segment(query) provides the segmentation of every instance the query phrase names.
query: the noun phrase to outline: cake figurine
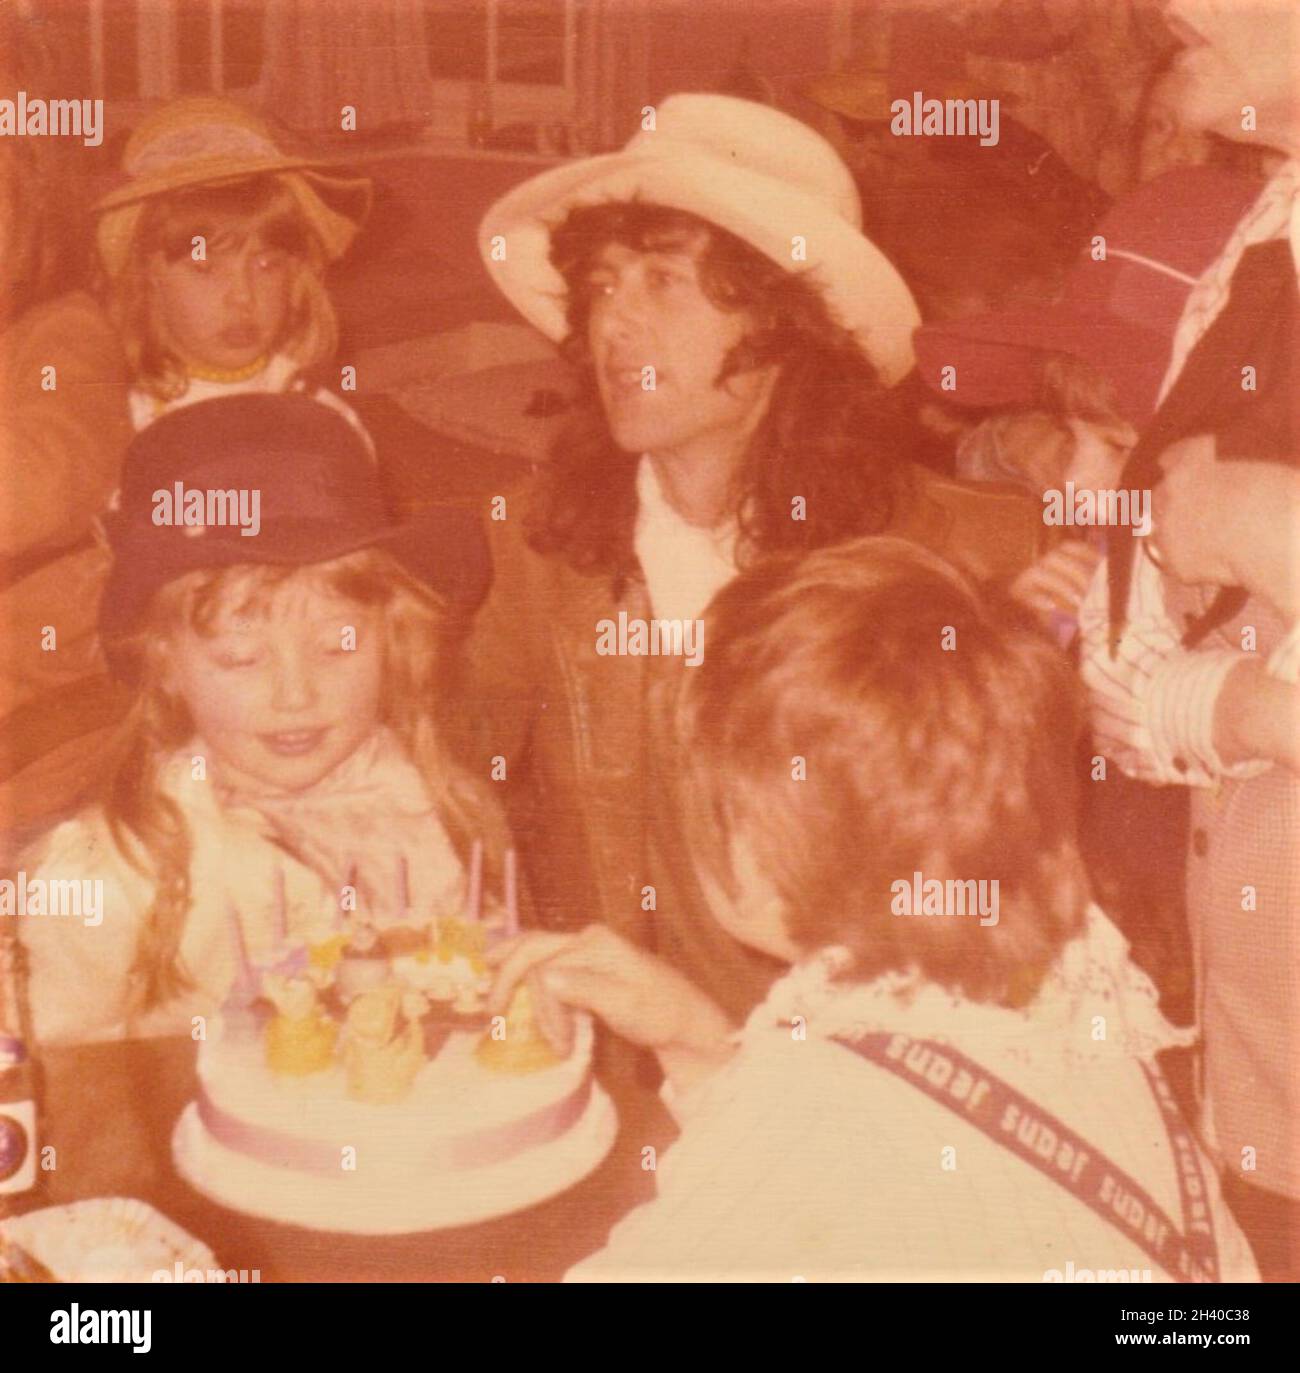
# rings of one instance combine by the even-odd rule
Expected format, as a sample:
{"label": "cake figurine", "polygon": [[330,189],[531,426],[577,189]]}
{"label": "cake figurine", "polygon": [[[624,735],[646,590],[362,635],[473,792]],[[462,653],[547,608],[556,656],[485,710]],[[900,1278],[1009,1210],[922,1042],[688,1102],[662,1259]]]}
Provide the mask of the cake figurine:
{"label": "cake figurine", "polygon": [[334,985],[343,1001],[350,1001],[360,993],[381,987],[390,981],[391,969],[388,957],[375,930],[368,925],[360,924],[352,933],[334,969]]}
{"label": "cake figurine", "polygon": [[465,960],[471,973],[476,976],[483,976],[486,972],[485,952],[486,946],[486,930],[483,924],[461,920],[455,917],[447,917],[438,922],[435,953],[439,962],[447,966],[459,959]]}
{"label": "cake figurine", "polygon": [[264,978],[264,991],[277,1008],[277,1014],[267,1027],[265,1043],[267,1064],[273,1072],[290,1076],[305,1076],[328,1069],[333,1061],[338,1031],[337,1025],[320,1011],[315,985],[307,978],[284,976],[272,973]]}
{"label": "cake figurine", "polygon": [[485,934],[483,926],[446,916],[435,924],[432,934],[417,952],[394,959],[393,972],[399,981],[426,994],[441,1010],[459,1016],[483,1016],[484,996],[490,985],[484,954]]}
{"label": "cake figurine", "polygon": [[319,975],[332,979],[347,947],[350,938],[345,934],[333,934],[307,946],[308,964],[311,975]]}
{"label": "cake figurine", "polygon": [[529,988],[522,984],[514,991],[504,1018],[494,1016],[493,1025],[475,1049],[475,1057],[482,1067],[504,1074],[522,1075],[553,1067],[563,1061],[537,1026]]}
{"label": "cake figurine", "polygon": [[355,1100],[375,1104],[400,1102],[408,1093],[425,1060],[423,1031],[418,1014],[425,1008],[422,996],[403,992],[395,985],[358,992],[348,1008],[342,1056],[346,1071],[348,1096]]}

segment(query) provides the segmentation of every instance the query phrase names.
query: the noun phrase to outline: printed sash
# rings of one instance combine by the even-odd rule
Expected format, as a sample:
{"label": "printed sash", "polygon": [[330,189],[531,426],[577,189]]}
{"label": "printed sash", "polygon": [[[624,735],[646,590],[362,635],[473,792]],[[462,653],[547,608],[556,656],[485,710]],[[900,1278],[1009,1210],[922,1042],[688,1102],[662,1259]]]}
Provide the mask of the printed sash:
{"label": "printed sash", "polygon": [[1218,1282],[1218,1255],[1197,1146],[1179,1112],[1171,1090],[1157,1066],[1141,1065],[1163,1116],[1173,1150],[1184,1221],[1181,1231],[1138,1183],[1050,1113],[952,1047],[899,1034],[875,1033],[852,1039],[836,1036],[836,1041],[919,1089],[1064,1188],[1126,1236],[1179,1282]]}

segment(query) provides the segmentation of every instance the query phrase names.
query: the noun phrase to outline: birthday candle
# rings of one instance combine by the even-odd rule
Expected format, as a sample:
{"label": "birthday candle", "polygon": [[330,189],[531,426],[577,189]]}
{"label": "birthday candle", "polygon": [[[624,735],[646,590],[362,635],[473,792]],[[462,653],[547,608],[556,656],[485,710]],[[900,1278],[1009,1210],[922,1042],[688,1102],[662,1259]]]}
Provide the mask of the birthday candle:
{"label": "birthday candle", "polygon": [[468,919],[477,922],[481,916],[483,850],[482,842],[476,839],[472,844],[468,897]]}
{"label": "birthday candle", "polygon": [[275,937],[275,944],[277,948],[286,942],[287,936],[287,907],[286,880],[283,868],[277,866],[276,873]]}
{"label": "birthday candle", "polygon": [[515,851],[511,849],[505,854],[504,887],[506,914],[506,931],[509,936],[517,935],[519,931],[517,896],[517,868]]}
{"label": "birthday candle", "polygon": [[239,966],[239,982],[250,999],[257,995],[259,988],[258,981],[254,974],[246,943],[238,910],[232,905],[228,908],[231,921]]}
{"label": "birthday candle", "polygon": [[398,871],[398,899],[399,917],[404,921],[410,908],[409,887],[409,873],[407,856],[401,855]]}

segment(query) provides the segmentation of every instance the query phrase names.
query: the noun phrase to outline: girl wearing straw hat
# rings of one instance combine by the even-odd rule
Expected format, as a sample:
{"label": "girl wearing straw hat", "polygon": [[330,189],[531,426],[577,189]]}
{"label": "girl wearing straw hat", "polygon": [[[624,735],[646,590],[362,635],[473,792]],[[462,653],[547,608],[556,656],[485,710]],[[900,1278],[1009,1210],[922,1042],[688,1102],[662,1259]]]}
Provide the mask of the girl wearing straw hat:
{"label": "girl wearing straw hat", "polygon": [[[130,400],[136,430],[177,406],[231,394],[280,391],[301,386],[301,376],[331,357],[337,344],[337,320],[323,280],[324,268],[347,251],[369,210],[371,190],[368,180],[343,176],[288,148],[286,137],[254,113],[230,101],[202,97],[177,100],[158,109],[135,130],[124,153],[122,184],[98,202],[97,246],[112,308],[137,380]],[[317,390],[316,399],[330,404],[330,392]]]}

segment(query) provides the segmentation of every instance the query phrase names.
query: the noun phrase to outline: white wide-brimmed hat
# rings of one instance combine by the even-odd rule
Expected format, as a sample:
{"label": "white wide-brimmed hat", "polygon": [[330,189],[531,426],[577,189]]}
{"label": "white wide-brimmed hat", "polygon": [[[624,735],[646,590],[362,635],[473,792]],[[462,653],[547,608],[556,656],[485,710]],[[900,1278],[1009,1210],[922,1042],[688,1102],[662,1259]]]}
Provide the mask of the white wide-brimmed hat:
{"label": "white wide-brimmed hat", "polygon": [[[480,227],[480,246],[487,268],[503,293],[531,323],[555,341],[566,336],[565,282],[549,260],[550,231],[575,207],[632,199],[686,211],[729,231],[790,272],[809,271],[838,321],[850,330],[887,385],[899,382],[913,367],[912,333],[921,320],[910,292],[891,262],[861,233],[861,203],[852,175],[829,143],[805,124],[770,107],[721,95],[683,94],[670,96],[656,110],[654,129],[638,131],[622,150],[553,168],[511,190],[489,209]],[[504,256],[493,253],[493,239],[504,239]]]}

